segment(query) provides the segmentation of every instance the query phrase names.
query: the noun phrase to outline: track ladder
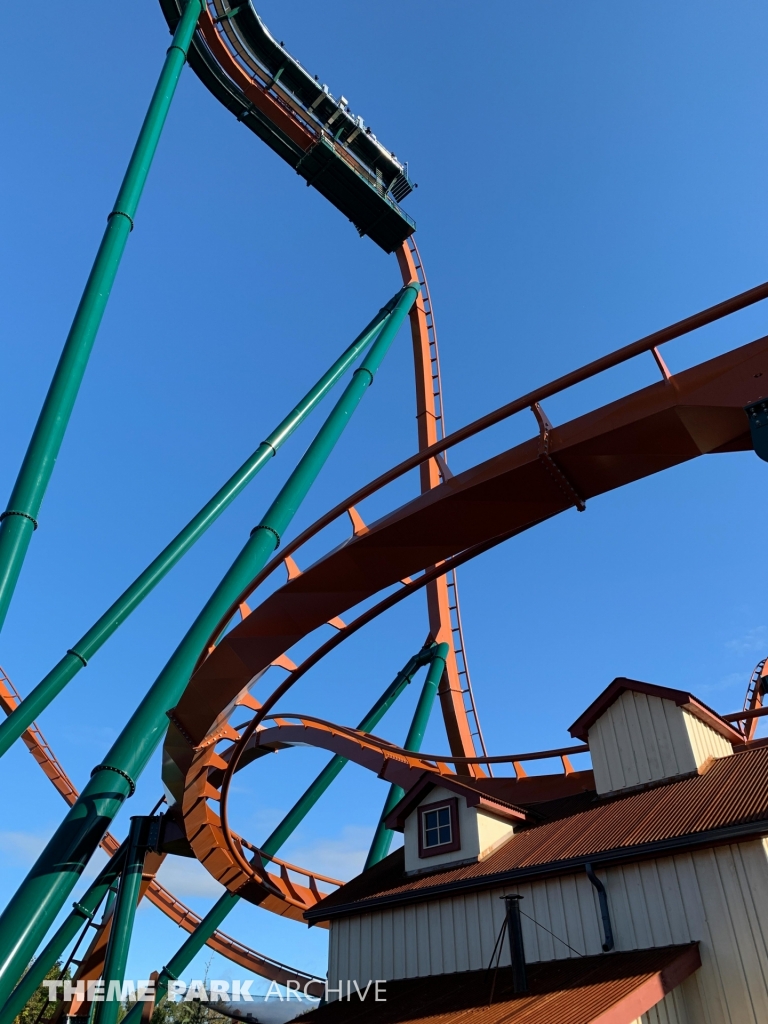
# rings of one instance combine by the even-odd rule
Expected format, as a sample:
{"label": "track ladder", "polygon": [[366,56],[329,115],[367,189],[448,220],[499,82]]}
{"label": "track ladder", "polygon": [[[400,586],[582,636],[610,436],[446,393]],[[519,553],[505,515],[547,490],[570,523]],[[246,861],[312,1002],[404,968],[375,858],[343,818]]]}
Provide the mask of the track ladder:
{"label": "track ladder", "polygon": [[[35,721],[33,722],[22,736],[22,740],[46,775],[63,797],[67,800],[72,794],[76,799],[77,793]],[[21,702],[21,696],[5,672],[0,667],[0,708],[8,716]]]}
{"label": "track ladder", "polygon": [[[466,653],[460,609],[456,571],[452,570],[446,574],[451,622],[452,642],[461,684],[463,700],[470,724],[471,733],[477,756],[488,756],[476,706]],[[410,236],[407,241],[419,281],[428,334],[433,400],[433,410],[438,440],[442,440],[446,433],[443,407],[439,358],[435,321],[427,279],[414,238]],[[447,465],[447,453],[443,453],[439,467],[441,478],[445,481]]]}
{"label": "track ladder", "polygon": [[[747,711],[762,707],[765,682],[765,667],[768,659],[764,658],[757,663],[750,678],[745,698],[743,711]],[[758,722],[757,718],[752,718],[736,724],[742,726],[747,740],[753,739],[757,728]]]}
{"label": "track ladder", "polygon": [[745,711],[753,709],[756,705],[756,697],[763,669],[767,659],[763,658],[755,667],[752,673],[748,686],[743,709]]}

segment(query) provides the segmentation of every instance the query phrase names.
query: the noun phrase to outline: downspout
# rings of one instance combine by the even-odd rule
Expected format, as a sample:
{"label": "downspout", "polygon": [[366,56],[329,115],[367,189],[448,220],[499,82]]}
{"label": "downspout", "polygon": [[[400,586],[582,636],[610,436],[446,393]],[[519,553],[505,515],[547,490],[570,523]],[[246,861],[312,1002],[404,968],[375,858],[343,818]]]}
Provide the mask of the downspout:
{"label": "downspout", "polygon": [[588,862],[585,866],[586,873],[589,880],[597,892],[605,939],[602,945],[603,952],[608,952],[614,948],[614,939],[609,911],[606,891],[604,885],[597,877],[594,871],[592,864]]}

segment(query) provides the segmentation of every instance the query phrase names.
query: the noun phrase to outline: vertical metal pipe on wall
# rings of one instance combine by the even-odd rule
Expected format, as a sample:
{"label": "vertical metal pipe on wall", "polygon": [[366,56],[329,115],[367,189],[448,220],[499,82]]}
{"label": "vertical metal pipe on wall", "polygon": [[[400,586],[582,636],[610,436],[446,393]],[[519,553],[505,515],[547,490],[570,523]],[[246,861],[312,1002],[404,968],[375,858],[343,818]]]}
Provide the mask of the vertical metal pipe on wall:
{"label": "vertical metal pipe on wall", "polygon": [[506,918],[512,970],[513,990],[516,994],[528,992],[528,988],[525,955],[521,920],[520,901],[524,897],[517,895],[505,895],[504,899],[506,908]]}
{"label": "vertical metal pipe on wall", "polygon": [[602,882],[597,878],[592,864],[588,862],[585,866],[586,873],[589,880],[595,889],[598,895],[598,900],[604,932],[604,940],[602,944],[602,948],[604,952],[608,952],[614,948],[614,940],[606,890]]}
{"label": "vertical metal pipe on wall", "polygon": [[91,778],[19,888],[0,915],[0,1000],[6,999],[72,889],[116,813],[135,790],[135,784],[167,728],[166,711],[178,703],[201,651],[229,608],[266,563],[364,395],[417,295],[419,285],[413,281],[403,292],[398,303],[320,431],[241,552],[130,719],[102,763],[93,768]]}
{"label": "vertical metal pipe on wall", "polygon": [[5,619],[53,469],[130,232],[139,202],[170,106],[203,5],[202,0],[189,0],[177,27],[120,189],[44,403],[5,512],[0,517],[0,630]]}

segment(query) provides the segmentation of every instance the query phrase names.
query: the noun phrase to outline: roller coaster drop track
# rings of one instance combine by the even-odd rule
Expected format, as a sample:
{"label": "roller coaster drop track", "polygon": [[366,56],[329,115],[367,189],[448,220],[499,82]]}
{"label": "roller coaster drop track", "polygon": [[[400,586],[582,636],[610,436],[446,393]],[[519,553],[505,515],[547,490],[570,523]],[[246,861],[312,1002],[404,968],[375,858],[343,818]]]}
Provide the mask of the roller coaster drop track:
{"label": "roller coaster drop track", "polygon": [[[427,587],[430,628],[439,643],[446,637],[451,645],[441,695],[461,755],[486,754],[470,680],[458,600],[458,584],[453,569],[444,576],[437,576]],[[444,417],[436,329],[427,280],[415,241],[410,237],[397,254],[404,280],[420,280],[422,296],[412,310],[411,321],[416,374],[417,414],[420,447],[428,447],[444,436]],[[317,884],[339,886],[340,882],[314,871],[304,869],[274,856],[270,861],[279,868],[279,886],[272,887],[285,898],[261,901],[264,909],[295,917],[322,896]],[[317,978],[253,950],[223,932],[215,931],[205,942],[210,948],[252,972],[283,985],[290,981],[303,985]],[[149,853],[145,865],[142,895],[188,933],[193,933],[202,919],[154,878],[164,857]],[[22,740],[53,786],[71,807],[79,794],[54,754],[36,723],[23,733]],[[82,963],[88,965],[88,972],[77,972],[74,978],[99,978],[103,963],[109,920],[96,934]],[[9,715],[20,702],[20,695],[6,674],[0,668],[0,707]],[[438,485],[448,473],[446,462],[441,458],[436,471],[431,465],[422,475],[422,488],[426,490]],[[99,845],[112,858],[121,844],[108,832]],[[245,602],[239,602],[238,614],[242,617],[251,611]],[[308,885],[304,887],[291,877],[298,874],[306,878]],[[483,775],[480,765],[471,764],[469,771]],[[250,704],[247,694],[242,696],[240,704]],[[277,660],[278,664],[293,664],[285,658]]]}
{"label": "roller coaster drop track", "polygon": [[[282,916],[300,920],[337,881],[267,854],[228,827],[227,798],[233,772],[277,749],[308,743],[363,765],[383,779],[406,788],[425,773],[481,777],[492,772],[492,764],[508,762],[520,779],[526,758],[560,757],[565,774],[573,773],[568,754],[588,750],[585,746],[490,758],[484,743],[467,664],[456,580],[456,568],[514,536],[602,494],[704,454],[751,450],[764,413],[754,412],[762,396],[760,378],[768,374],[768,338],[762,338],[672,376],[657,347],[768,297],[766,283],[591,363],[509,403],[452,434],[446,434],[433,308],[421,258],[412,236],[413,225],[395,202],[411,188],[404,167],[374,140],[361,137],[361,121],[317,85],[266,35],[278,65],[266,78],[241,47],[243,33],[257,31],[247,4],[232,8],[217,0],[204,8],[189,60],[203,79],[213,69],[212,91],[302,174],[387,251],[396,251],[403,282],[418,281],[421,293],[410,313],[416,379],[418,452],[336,506],[283,548],[238,596],[210,636],[183,695],[169,714],[163,769],[175,816],[194,855],[227,890]],[[449,645],[438,694],[450,749],[449,755],[420,755],[362,731],[276,710],[276,703],[324,656],[381,614],[422,588],[426,592],[430,640]],[[551,397],[643,353],[652,353],[662,380],[564,424],[553,426],[541,404]],[[526,410],[536,418],[534,437],[456,475],[448,467],[447,450]],[[283,984],[312,979],[217,932],[206,939],[209,947],[250,970]],[[201,920],[154,879],[164,854],[148,854],[141,893],[186,931],[193,932]],[[367,525],[361,504],[409,472],[419,470],[421,495]],[[34,724],[22,737],[43,771],[71,807],[79,795]],[[301,547],[345,515],[352,522],[353,536],[302,570]],[[743,714],[745,740],[751,738],[766,686],[763,662],[754,671]],[[326,623],[336,631],[297,667],[288,652]],[[273,666],[289,673],[262,703],[250,691]],[[103,965],[104,923],[82,962],[96,978]],[[10,714],[20,699],[5,675],[0,678],[0,705]],[[263,598],[259,590],[282,566],[288,581]],[[229,722],[237,707],[256,712],[246,726]],[[32,514],[13,510],[14,527],[28,529]],[[172,26],[179,10],[175,0],[161,0]],[[294,100],[305,87],[318,93],[308,106]],[[101,846],[112,857],[119,843],[107,832]],[[342,126],[329,137],[328,127],[340,118]],[[266,139],[267,120],[279,131]],[[282,86],[294,74],[293,91]],[[315,174],[310,164],[325,159]]]}
{"label": "roller coaster drop track", "polygon": [[[437,442],[420,430],[421,451],[350,496],[304,531],[260,572],[216,628],[180,703],[171,712],[165,753],[184,781],[174,794],[182,811],[186,835],[196,856],[227,889],[280,915],[298,920],[326,894],[318,885],[339,884],[318,873],[260,853],[259,848],[226,829],[212,804],[227,798],[222,782],[237,747],[241,768],[256,756],[298,743],[314,745],[353,760],[405,789],[425,772],[479,774],[492,763],[511,762],[517,778],[525,774],[521,761],[560,756],[566,775],[572,771],[567,755],[589,749],[581,747],[491,758],[475,750],[462,686],[441,701],[452,751],[451,755],[413,755],[386,740],[304,715],[267,714],[294,683],[339,644],[384,611],[421,588],[433,593],[456,567],[517,534],[602,493],[702,455],[753,449],[746,407],[760,399],[760,379],[768,362],[768,337],[760,339],[673,376],[660,356],[657,346],[768,297],[767,283],[619,350],[526,395]],[[650,351],[663,374],[660,382],[555,428],[540,406],[542,401],[613,366]],[[539,429],[536,437],[460,474],[449,473],[444,451],[524,410],[532,410]],[[423,495],[368,526],[356,507],[402,475],[419,468]],[[252,971],[282,983],[311,977],[253,951],[219,932],[207,944]],[[423,302],[412,316],[421,422],[431,422],[423,412],[436,393]],[[301,572],[293,557],[303,545],[345,514],[353,524],[353,537]],[[78,794],[35,726],[23,738],[38,763],[70,805]],[[145,890],[150,901],[189,932],[200,920],[152,878]],[[297,641],[328,621],[338,630],[297,668],[286,654]],[[444,593],[441,607],[439,590],[429,613],[432,630],[464,648]],[[262,705],[248,691],[272,665],[290,672]],[[252,609],[247,602],[279,567],[287,569],[288,581]],[[241,733],[228,722],[233,710],[246,707],[257,714]],[[387,594],[346,625],[338,616],[383,592]],[[6,679],[1,703],[7,712],[15,706],[18,696]],[[401,255],[405,273],[412,273],[413,250]],[[112,855],[117,841],[108,834],[101,845]],[[460,720],[451,738],[450,715]]]}
{"label": "roller coaster drop track", "polygon": [[[514,535],[612,489],[705,454],[751,450],[750,423],[743,409],[760,396],[760,379],[768,362],[768,338],[763,338],[672,376],[656,346],[767,296],[762,286],[614,353],[529,394],[434,444],[352,495],[302,533],[265,567],[238,601],[242,605],[282,565],[289,580],[260,603],[202,658],[178,706],[171,711],[164,760],[175,767],[165,778],[183,812],[185,831],[196,856],[223,885],[258,904],[299,919],[323,894],[315,883],[299,888],[284,872],[269,873],[255,847],[231,836],[217,809],[233,746],[246,741],[251,754],[298,743],[317,745],[359,762],[389,780],[407,787],[423,771],[444,772],[454,758],[458,772],[476,771],[484,761],[452,746],[452,756],[437,760],[411,755],[388,742],[303,716],[278,715],[267,729],[266,716],[292,685],[344,639],[416,590],[431,586],[448,571]],[[540,404],[544,399],[643,352],[653,353],[663,380],[566,424],[553,428]],[[456,476],[447,475],[440,454],[452,446],[523,410],[533,410],[539,429],[536,437]],[[367,527],[356,506],[406,472],[430,462],[443,481]],[[301,572],[293,556],[305,543],[345,513],[353,520],[354,536]],[[285,658],[294,644],[331,620],[339,631],[296,668]],[[249,692],[249,686],[278,660],[291,674],[260,707]],[[245,705],[258,710],[246,733],[240,733],[228,722],[233,709]],[[340,615],[389,589],[388,594],[345,625]],[[443,702],[443,711],[456,709],[456,702]],[[246,861],[243,846],[255,856]]]}

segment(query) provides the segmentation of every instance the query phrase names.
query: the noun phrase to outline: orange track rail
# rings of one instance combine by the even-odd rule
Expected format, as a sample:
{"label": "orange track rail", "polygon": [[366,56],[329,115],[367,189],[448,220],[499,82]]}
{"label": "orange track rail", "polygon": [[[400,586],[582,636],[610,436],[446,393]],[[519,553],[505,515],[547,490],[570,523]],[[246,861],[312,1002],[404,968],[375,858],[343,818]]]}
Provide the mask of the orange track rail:
{"label": "orange track rail", "polygon": [[[458,603],[458,588],[454,572],[433,579],[427,586],[426,591],[430,632],[436,643],[448,643],[449,652],[439,690],[439,695],[450,748],[453,755],[466,757],[486,753],[483,742],[467,667]],[[423,451],[444,437],[445,429],[439,362],[434,314],[424,270],[415,240],[411,238],[396,252],[404,284],[416,279],[422,284],[422,292],[410,312],[414,360],[419,451]],[[420,468],[421,492],[426,493],[441,485],[449,474],[445,457],[441,456],[424,462]],[[485,774],[480,765],[462,765],[461,773],[480,776]],[[457,652],[461,657],[466,686],[462,682]],[[469,720],[470,713],[476,722],[474,732]],[[474,740],[478,736],[480,750],[475,749]],[[469,709],[465,703],[465,697],[469,698]]]}
{"label": "orange track rail", "polygon": [[[283,986],[290,980],[297,980],[302,986],[314,976],[290,967],[261,954],[223,932],[217,931],[206,941],[209,947],[239,965]],[[34,758],[56,789],[71,807],[79,793],[68,777],[36,724],[22,735],[23,741]],[[145,889],[147,898],[168,917],[188,933],[193,932],[202,919],[153,878]],[[17,706],[21,698],[5,672],[0,667],[0,706],[7,715]],[[114,855],[120,845],[115,837],[107,833],[100,844],[110,857]]]}
{"label": "orange track rail", "polygon": [[[194,853],[219,882],[230,890],[266,909],[298,921],[304,921],[303,913],[329,894],[319,889],[318,882],[340,883],[278,859],[262,857],[261,851],[238,836],[232,837],[237,847],[238,863],[233,859],[223,835],[220,816],[211,803],[221,800],[222,792],[214,783],[228,762],[217,753],[212,743],[199,751],[189,775],[191,780],[185,792],[183,806],[186,827]],[[383,779],[408,789],[426,772],[456,777],[456,770],[438,757],[410,753],[384,739],[310,716],[281,714],[267,718],[271,725],[258,728],[248,745],[248,750],[274,751],[282,747],[303,744],[321,748],[359,764]],[[513,763],[516,776],[525,774],[515,759],[523,760],[518,754],[495,760]],[[566,756],[554,751],[554,756],[561,756],[565,773],[573,772]],[[308,885],[300,885],[291,875],[298,872],[307,877]],[[279,867],[279,874],[267,869],[266,862]],[[246,849],[255,855],[249,863],[246,859]]]}
{"label": "orange track rail", "polygon": [[[173,711],[165,749],[180,774],[168,779],[182,805],[188,836],[200,860],[223,882],[234,866],[215,836],[215,815],[207,804],[219,794],[209,780],[226,765],[215,749],[219,741],[240,738],[226,720],[235,703],[254,705],[246,687],[271,663],[319,626],[379,592],[422,571],[493,544],[602,493],[704,454],[751,449],[748,422],[742,407],[759,397],[757,380],[768,363],[767,337],[662,381],[554,429],[538,405],[535,410],[540,424],[540,435],[448,480],[369,526],[357,527],[354,536],[301,573],[293,566],[288,582],[269,596],[229,633],[199,666],[178,706]],[[247,880],[233,875],[227,883],[247,897]],[[355,621],[340,631],[339,641],[356,629]],[[406,594],[420,584],[418,579],[401,588]],[[386,607],[397,601],[397,594],[381,603]],[[367,612],[356,621],[368,621],[373,613]],[[205,843],[200,836],[201,827],[209,834]],[[260,583],[270,567],[253,582]]]}

